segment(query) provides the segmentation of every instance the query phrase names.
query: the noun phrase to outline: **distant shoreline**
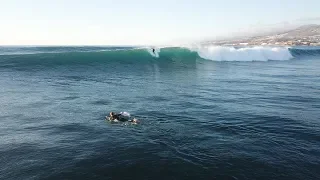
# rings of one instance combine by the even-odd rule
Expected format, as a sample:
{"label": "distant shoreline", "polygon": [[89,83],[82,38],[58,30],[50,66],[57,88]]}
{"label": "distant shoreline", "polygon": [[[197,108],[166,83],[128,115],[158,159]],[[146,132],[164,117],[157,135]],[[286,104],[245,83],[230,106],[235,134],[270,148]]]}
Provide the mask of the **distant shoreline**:
{"label": "distant shoreline", "polygon": [[319,45],[283,45],[267,44],[268,45],[254,44],[243,45],[235,44],[203,44],[201,45],[214,46],[218,46],[233,47],[251,47],[255,46],[268,47],[320,47],[320,43]]}
{"label": "distant shoreline", "polygon": [[320,41],[318,42],[311,41],[313,42],[308,41],[294,40],[289,41],[273,42],[268,42],[252,40],[250,41],[231,41],[215,42],[211,42],[203,43],[203,45],[207,45],[226,46],[320,46]]}
{"label": "distant shoreline", "polygon": [[250,37],[239,38],[226,40],[211,41],[207,41],[202,44],[208,44],[220,46],[320,46],[320,25],[305,25],[292,30],[286,32],[269,35]]}

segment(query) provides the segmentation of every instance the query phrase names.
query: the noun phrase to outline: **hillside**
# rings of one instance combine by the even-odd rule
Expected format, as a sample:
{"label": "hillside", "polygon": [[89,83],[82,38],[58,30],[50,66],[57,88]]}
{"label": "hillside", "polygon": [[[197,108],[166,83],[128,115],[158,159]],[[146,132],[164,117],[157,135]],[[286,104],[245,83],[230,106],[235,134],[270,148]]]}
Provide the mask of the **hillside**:
{"label": "hillside", "polygon": [[291,45],[289,46],[305,45],[320,46],[320,25],[310,24],[311,25],[307,25],[301,26],[295,29],[284,32],[271,34],[263,36],[257,36],[245,38],[238,38],[230,40],[225,40],[206,42],[202,44],[206,44],[225,45]]}
{"label": "hillside", "polygon": [[293,30],[289,31],[285,33],[279,35],[282,35],[287,38],[293,37],[297,38],[320,35],[320,25],[305,25]]}

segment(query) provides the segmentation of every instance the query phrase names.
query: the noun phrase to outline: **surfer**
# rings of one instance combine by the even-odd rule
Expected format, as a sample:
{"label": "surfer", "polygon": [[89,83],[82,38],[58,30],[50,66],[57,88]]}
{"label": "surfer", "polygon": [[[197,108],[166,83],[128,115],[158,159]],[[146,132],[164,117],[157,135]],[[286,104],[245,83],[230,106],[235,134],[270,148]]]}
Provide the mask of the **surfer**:
{"label": "surfer", "polygon": [[110,121],[118,120],[118,122],[121,118],[120,119],[120,114],[115,114],[114,112],[110,112],[109,115],[111,116],[108,117]]}
{"label": "surfer", "polygon": [[120,122],[125,122],[127,121],[132,123],[135,124],[139,123],[139,120],[135,118],[134,117],[131,121],[129,118],[130,118],[130,115],[127,115],[123,113],[119,113],[117,114],[113,112],[110,112],[109,115],[111,116],[108,116],[110,117],[106,116],[106,119],[112,122],[117,122],[122,121]]}
{"label": "surfer", "polygon": [[155,50],[156,49],[152,48],[153,53],[155,54]]}

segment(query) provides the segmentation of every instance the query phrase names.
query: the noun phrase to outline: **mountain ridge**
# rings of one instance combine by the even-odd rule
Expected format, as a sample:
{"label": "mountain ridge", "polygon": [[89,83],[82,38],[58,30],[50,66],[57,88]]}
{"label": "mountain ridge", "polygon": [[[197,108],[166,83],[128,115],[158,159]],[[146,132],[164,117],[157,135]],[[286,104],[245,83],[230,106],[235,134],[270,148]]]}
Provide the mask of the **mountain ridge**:
{"label": "mountain ridge", "polygon": [[229,39],[225,39],[216,41],[209,41],[202,43],[205,45],[209,44],[220,45],[294,45],[305,45],[320,46],[320,25],[316,24],[310,24],[301,26],[298,27],[293,29],[280,32],[277,32],[269,33],[266,35],[253,36]]}

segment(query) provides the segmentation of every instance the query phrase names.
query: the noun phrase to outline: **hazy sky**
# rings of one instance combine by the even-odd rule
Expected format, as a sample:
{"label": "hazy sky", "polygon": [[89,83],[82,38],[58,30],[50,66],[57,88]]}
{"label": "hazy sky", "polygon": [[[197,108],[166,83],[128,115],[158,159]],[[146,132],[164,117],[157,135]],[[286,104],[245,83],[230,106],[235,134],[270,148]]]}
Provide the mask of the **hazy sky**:
{"label": "hazy sky", "polygon": [[320,0],[207,0],[159,0],[155,1],[149,0],[0,0],[0,44],[13,45],[13,44],[28,45],[122,45],[145,44],[155,44],[186,40],[195,40],[223,35],[234,35],[234,32],[246,28],[263,26],[271,24],[296,21],[298,19],[316,18],[320,17]]}

